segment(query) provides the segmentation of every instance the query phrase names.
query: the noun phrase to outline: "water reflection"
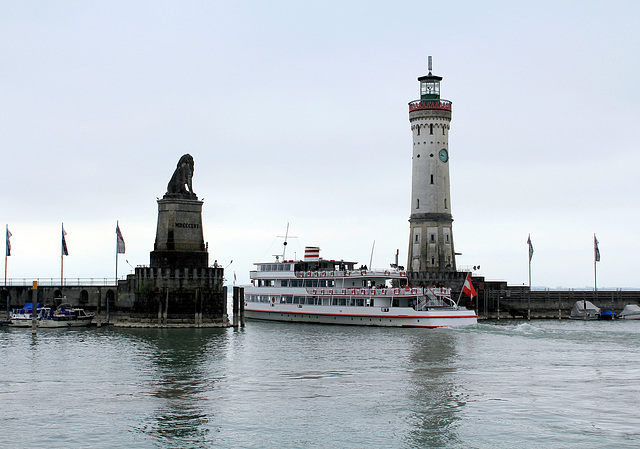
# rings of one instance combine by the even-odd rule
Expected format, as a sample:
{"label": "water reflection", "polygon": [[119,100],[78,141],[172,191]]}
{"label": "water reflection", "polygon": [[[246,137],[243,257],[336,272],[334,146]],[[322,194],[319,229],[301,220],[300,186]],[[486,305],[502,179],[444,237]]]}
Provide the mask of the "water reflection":
{"label": "water reflection", "polygon": [[407,442],[410,447],[445,447],[460,443],[456,430],[459,419],[458,414],[465,403],[458,384],[457,373],[457,341],[455,333],[449,330],[440,329],[431,331],[428,335],[421,333],[414,333],[410,337],[413,348],[410,357],[411,374],[409,380],[411,387],[407,398],[412,412],[409,418],[411,429],[408,433]]}
{"label": "water reflection", "polygon": [[207,368],[211,362],[210,357],[227,344],[226,329],[152,329],[142,331],[130,330],[131,336],[142,340],[146,349],[148,365],[146,392],[152,399],[153,408],[148,415],[141,417],[141,422],[134,424],[135,433],[143,433],[164,446],[198,446],[207,442],[209,417],[212,413],[206,399],[206,394],[215,388],[216,379],[207,375]]}

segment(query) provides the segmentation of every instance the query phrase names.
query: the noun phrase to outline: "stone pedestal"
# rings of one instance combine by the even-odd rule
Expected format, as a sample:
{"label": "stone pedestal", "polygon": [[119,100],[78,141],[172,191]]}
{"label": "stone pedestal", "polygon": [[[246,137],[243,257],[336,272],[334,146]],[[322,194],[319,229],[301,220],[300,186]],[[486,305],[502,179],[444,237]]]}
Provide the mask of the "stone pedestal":
{"label": "stone pedestal", "polygon": [[204,242],[202,224],[202,208],[203,202],[196,199],[186,198],[182,195],[174,195],[166,194],[158,203],[158,217],[157,230],[154,249],[150,254],[150,266],[154,268],[208,268],[208,253]]}

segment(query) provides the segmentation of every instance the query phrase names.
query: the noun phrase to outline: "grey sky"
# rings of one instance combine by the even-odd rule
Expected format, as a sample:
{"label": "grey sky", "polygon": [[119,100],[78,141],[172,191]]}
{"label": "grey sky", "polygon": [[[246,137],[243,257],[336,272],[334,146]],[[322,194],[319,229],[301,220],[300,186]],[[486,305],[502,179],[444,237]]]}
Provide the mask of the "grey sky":
{"label": "grey sky", "polygon": [[534,244],[533,285],[575,287],[593,286],[593,233],[598,235],[602,259],[598,266],[599,287],[639,286],[634,263],[640,245],[637,238],[640,99],[638,49],[639,2],[400,2],[188,1],[184,2],[66,1],[0,2],[0,133],[3,188],[0,194],[0,222],[13,232],[8,277],[55,278],[60,275],[60,224],[64,220],[70,255],[65,258],[65,277],[114,277],[116,221],[120,221],[128,252],[120,258],[119,274],[131,272],[130,265],[147,264],[154,243],[158,197],[162,196],[180,155],[188,152],[195,157],[194,191],[204,200],[204,229],[212,259],[229,266],[226,278],[246,282],[253,262],[267,261],[279,251],[287,222],[291,223],[289,253],[301,256],[304,246],[320,246],[323,257],[352,259],[368,264],[375,239],[374,267],[386,267],[399,248],[401,263],[406,264],[410,207],[411,139],[407,103],[419,97],[417,77],[426,74],[427,55],[434,56],[434,73],[443,77],[442,97],[454,102],[450,135],[453,229],[459,267],[481,265],[480,275],[514,284],[527,283],[527,234]]}

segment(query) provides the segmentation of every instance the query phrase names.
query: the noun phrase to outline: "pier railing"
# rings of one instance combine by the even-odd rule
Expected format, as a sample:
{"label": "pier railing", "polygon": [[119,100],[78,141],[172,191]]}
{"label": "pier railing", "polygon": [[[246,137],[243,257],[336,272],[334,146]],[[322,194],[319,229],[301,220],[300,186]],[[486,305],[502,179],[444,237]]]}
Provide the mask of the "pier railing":
{"label": "pier railing", "polygon": [[[115,278],[63,278],[62,286],[115,286],[116,282]],[[37,281],[39,286],[61,286],[61,281],[60,278],[8,278],[6,286],[32,286],[33,281]]]}

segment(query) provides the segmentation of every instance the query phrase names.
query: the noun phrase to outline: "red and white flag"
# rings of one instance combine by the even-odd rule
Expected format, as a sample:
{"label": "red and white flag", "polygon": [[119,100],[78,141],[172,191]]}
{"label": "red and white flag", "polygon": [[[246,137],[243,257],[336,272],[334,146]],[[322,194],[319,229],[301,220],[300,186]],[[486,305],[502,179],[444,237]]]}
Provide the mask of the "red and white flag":
{"label": "red and white flag", "polygon": [[469,275],[468,274],[464,284],[462,292],[472,298],[477,295],[477,293],[472,283]]}

